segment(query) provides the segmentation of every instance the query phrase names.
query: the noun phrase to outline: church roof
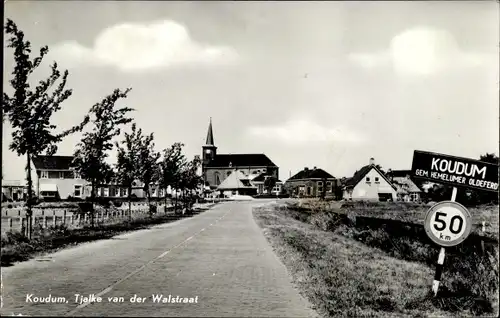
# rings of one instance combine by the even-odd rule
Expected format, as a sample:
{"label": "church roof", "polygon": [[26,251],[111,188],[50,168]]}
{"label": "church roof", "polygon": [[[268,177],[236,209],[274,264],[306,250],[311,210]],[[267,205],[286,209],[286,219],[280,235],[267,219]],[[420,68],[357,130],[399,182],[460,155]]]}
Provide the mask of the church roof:
{"label": "church roof", "polygon": [[213,135],[212,122],[211,117],[210,119],[209,127],[208,129],[206,141],[206,145],[214,146],[214,139]]}
{"label": "church roof", "polygon": [[210,161],[207,165],[207,167],[230,167],[228,166],[237,167],[277,167],[265,154],[217,154],[214,159]]}
{"label": "church roof", "polygon": [[249,181],[246,175],[241,171],[235,169],[232,172],[217,188],[219,190],[232,190],[249,188],[253,188],[249,182]]}

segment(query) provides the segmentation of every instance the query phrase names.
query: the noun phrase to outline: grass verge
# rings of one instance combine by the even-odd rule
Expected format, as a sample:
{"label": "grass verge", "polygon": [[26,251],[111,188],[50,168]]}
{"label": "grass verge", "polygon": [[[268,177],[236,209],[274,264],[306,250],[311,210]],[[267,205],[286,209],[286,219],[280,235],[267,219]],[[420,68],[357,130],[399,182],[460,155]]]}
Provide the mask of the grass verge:
{"label": "grass verge", "polygon": [[158,214],[152,217],[146,216],[128,221],[129,220],[114,224],[105,224],[92,227],[88,226],[76,229],[69,229],[64,225],[60,225],[48,228],[34,227],[33,239],[29,240],[19,232],[8,232],[1,238],[1,266],[11,266],[16,262],[25,261],[42,254],[56,251],[60,249],[86,242],[104,239],[108,239],[118,234],[147,228],[159,224],[173,222],[177,220],[195,215],[209,208],[197,208],[193,213],[182,216],[173,214]]}
{"label": "grass verge", "polygon": [[[273,247],[291,273],[301,292],[316,308],[322,316],[357,316],[383,317],[392,316],[425,317],[432,316],[494,316],[490,303],[483,304],[472,295],[459,296],[442,293],[438,298],[430,297],[429,292],[434,273],[433,267],[421,262],[404,259],[398,255],[390,255],[385,251],[357,240],[354,236],[346,235],[344,228],[335,232],[324,230],[315,225],[304,222],[285,206],[272,205],[254,210],[255,217]],[[448,277],[451,281],[460,282],[461,277]]]}

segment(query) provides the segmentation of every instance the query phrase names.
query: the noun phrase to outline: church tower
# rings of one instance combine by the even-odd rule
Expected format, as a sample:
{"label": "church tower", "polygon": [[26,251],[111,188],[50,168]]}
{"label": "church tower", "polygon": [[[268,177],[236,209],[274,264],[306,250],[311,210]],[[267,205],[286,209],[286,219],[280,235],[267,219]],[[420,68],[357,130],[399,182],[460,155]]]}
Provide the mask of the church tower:
{"label": "church tower", "polygon": [[203,166],[205,166],[211,161],[215,159],[217,147],[214,144],[213,132],[212,125],[212,120],[210,117],[210,121],[207,134],[206,141],[205,145],[202,148],[203,153],[202,156]]}

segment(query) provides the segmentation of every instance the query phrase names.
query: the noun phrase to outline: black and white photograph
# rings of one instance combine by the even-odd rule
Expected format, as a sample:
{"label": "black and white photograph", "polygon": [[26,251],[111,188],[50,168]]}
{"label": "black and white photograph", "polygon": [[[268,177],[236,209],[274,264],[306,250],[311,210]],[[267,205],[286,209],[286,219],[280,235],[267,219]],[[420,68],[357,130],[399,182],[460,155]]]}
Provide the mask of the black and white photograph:
{"label": "black and white photograph", "polygon": [[0,316],[204,317],[499,317],[500,45],[500,4],[496,1],[114,1],[3,0],[2,162]]}

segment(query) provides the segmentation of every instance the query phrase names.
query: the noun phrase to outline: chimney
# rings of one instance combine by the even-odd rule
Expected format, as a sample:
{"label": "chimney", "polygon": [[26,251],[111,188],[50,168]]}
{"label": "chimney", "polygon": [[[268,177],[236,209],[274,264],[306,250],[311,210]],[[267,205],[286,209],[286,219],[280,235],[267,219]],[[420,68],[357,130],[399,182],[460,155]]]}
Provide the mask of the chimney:
{"label": "chimney", "polygon": [[309,170],[308,167],[304,167],[304,171],[308,171]]}
{"label": "chimney", "polygon": [[314,165],[313,170],[316,170],[318,168],[315,166]]}
{"label": "chimney", "polygon": [[371,165],[375,165],[375,160],[372,156],[372,158],[370,158],[369,164]]}

